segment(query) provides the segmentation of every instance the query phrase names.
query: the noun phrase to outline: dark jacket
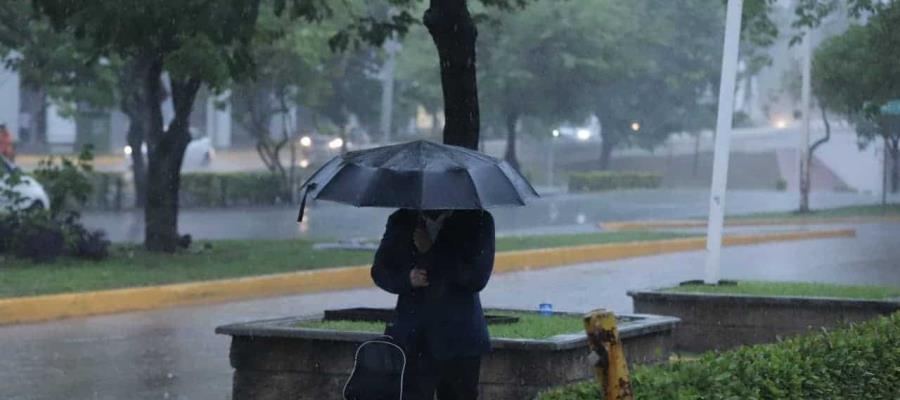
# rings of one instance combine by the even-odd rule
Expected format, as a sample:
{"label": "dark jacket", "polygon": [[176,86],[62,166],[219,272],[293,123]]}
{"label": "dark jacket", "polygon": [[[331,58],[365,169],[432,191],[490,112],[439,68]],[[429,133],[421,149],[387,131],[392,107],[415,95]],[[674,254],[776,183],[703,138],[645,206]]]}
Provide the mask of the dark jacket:
{"label": "dark jacket", "polygon": [[[384,290],[398,295],[396,320],[388,333],[409,350],[414,346],[421,345],[434,357],[439,360],[478,356],[490,352],[490,341],[478,292],[485,287],[492,271],[495,250],[494,223],[491,214],[485,211],[454,211],[444,222],[429,252],[424,255],[418,255],[413,242],[413,233],[419,221],[418,212],[409,210],[400,210],[390,215],[384,236],[376,254],[371,272],[374,282]],[[429,287],[413,289],[409,273],[418,263],[428,271]]]}

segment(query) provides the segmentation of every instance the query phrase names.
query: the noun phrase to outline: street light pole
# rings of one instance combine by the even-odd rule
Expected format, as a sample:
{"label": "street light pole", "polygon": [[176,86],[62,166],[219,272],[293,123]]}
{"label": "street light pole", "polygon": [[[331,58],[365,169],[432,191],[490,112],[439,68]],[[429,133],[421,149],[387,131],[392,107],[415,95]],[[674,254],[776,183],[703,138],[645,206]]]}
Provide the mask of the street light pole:
{"label": "street light pole", "polygon": [[556,140],[559,135],[559,131],[556,129],[554,129],[550,140],[550,145],[548,161],[548,186],[552,189],[554,186],[555,170],[554,172],[555,162],[555,148]]}
{"label": "street light pole", "polygon": [[720,81],[713,168],[709,208],[709,216],[707,230],[707,254],[705,268],[704,282],[708,284],[718,284],[720,276],[720,262],[722,235],[730,146],[730,139],[733,121],[734,91],[735,90],[743,0],[728,0],[722,66]]}

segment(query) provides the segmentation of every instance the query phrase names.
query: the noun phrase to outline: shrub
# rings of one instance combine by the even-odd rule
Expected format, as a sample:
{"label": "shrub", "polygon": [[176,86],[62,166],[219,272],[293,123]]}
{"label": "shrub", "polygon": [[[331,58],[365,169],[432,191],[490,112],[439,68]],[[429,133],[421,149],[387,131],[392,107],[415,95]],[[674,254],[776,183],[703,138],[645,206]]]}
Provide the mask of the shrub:
{"label": "shrub", "polygon": [[0,214],[0,254],[7,252],[11,247],[11,239],[16,231],[14,220],[10,215],[6,214]]}
{"label": "shrub", "polygon": [[787,182],[784,178],[780,178],[776,180],[775,187],[777,191],[786,191],[787,189]]}
{"label": "shrub", "polygon": [[583,192],[602,191],[620,189],[651,188],[656,188],[660,186],[661,178],[659,174],[647,172],[636,172],[593,171],[589,172],[572,173],[569,177],[569,192]]}
{"label": "shrub", "polygon": [[[23,209],[19,207],[10,207],[0,213],[0,252],[9,252],[16,256],[38,262],[49,262],[64,254],[98,260],[104,258],[108,255],[109,242],[102,231],[89,231],[79,223],[80,211],[91,195],[92,183],[90,178],[93,174],[91,163],[93,156],[90,146],[86,146],[75,161],[63,157],[57,158],[51,157],[40,161],[38,168],[34,172],[34,176],[44,187],[50,199],[51,206],[49,210],[33,209]],[[20,201],[5,190],[2,195],[14,203]],[[10,187],[10,179],[17,179],[16,174],[8,174],[4,178]]]}
{"label": "shrub", "polygon": [[50,200],[50,211],[54,217],[61,216],[66,219],[71,215],[77,215],[88,199],[92,191],[92,186],[89,177],[93,170],[92,166],[93,154],[91,146],[84,146],[77,159],[73,161],[65,157],[56,158],[52,156],[40,161],[38,166],[33,173],[35,178],[42,184]]}
{"label": "shrub", "polygon": [[289,200],[284,197],[278,176],[267,172],[259,173],[195,173],[183,174],[181,178],[181,203],[186,206],[197,206],[206,207],[240,205],[270,205]]}
{"label": "shrub", "polygon": [[65,249],[65,239],[63,229],[48,213],[43,212],[28,212],[13,220],[14,234],[10,239],[9,246],[15,256],[32,260],[38,262],[49,262],[62,255]]}
{"label": "shrub", "polygon": [[90,231],[79,223],[70,220],[65,226],[64,232],[68,251],[70,255],[80,258],[98,261],[104,259],[109,255],[108,250],[111,242],[107,240],[105,232],[100,230]]}
{"label": "shrub", "polygon": [[[181,179],[179,205],[183,207],[215,207],[269,205],[290,202],[289,194],[282,191],[279,176],[268,172],[240,172],[238,173],[183,173]],[[89,202],[90,206],[99,209],[120,209],[126,197],[125,191],[128,186],[122,173],[95,172],[89,175],[94,192]],[[302,178],[297,176],[297,181],[301,184]]]}
{"label": "shrub", "polygon": [[[859,400],[895,400],[900,389],[900,312],[889,316],[834,331],[793,338],[779,343],[746,347],[723,353],[707,353],[698,360],[657,366],[638,366],[633,373],[633,388],[638,399],[832,399]],[[591,400],[601,398],[598,386],[592,382],[585,382],[543,393],[539,400]]]}

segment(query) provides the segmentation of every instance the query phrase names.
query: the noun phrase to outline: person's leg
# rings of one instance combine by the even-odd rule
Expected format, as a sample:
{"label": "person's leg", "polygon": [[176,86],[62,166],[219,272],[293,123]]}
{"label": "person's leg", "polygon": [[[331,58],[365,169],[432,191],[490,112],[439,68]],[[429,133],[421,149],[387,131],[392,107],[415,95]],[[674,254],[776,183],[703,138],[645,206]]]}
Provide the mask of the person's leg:
{"label": "person's leg", "polygon": [[406,373],[404,374],[403,395],[403,400],[433,400],[439,376],[438,371],[438,364],[432,357],[427,354],[420,352],[414,356],[408,354],[406,368]]}
{"label": "person's leg", "polygon": [[440,375],[436,389],[438,400],[476,400],[478,397],[478,386],[480,370],[481,357],[472,357],[451,360],[440,362]]}

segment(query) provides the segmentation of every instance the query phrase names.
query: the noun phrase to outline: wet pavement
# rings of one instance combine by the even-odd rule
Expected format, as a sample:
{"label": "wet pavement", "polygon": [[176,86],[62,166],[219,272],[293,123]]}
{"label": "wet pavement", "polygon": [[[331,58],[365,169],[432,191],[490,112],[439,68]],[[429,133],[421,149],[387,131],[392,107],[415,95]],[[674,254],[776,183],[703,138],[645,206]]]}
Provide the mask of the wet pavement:
{"label": "wet pavement", "polygon": [[[708,207],[708,192],[701,190],[662,190],[641,190],[586,194],[548,194],[528,207],[493,209],[499,234],[546,234],[597,231],[596,222],[609,221],[687,218],[707,215]],[[221,209],[184,209],[180,211],[180,232],[190,234],[196,239],[288,238],[301,237],[324,239],[373,238],[381,236],[387,216],[391,209],[356,208],[318,201],[306,214],[304,224],[296,224],[297,207],[276,207]],[[794,193],[767,191],[730,191],[725,202],[729,214],[795,210],[798,204],[798,195]],[[143,236],[143,214],[138,211],[87,213],[84,217],[85,224],[92,228],[105,230],[113,242],[140,242]],[[812,208],[828,208],[861,204],[875,204],[881,201],[879,196],[853,193],[814,192],[810,199]]]}
{"label": "wet pavement", "polygon": [[[0,327],[0,400],[91,399],[113,400],[176,399],[228,399],[231,387],[231,369],[228,363],[229,338],[213,334],[213,329],[221,324],[320,312],[326,308],[392,305],[394,297],[375,289],[357,290],[274,298],[225,304],[66,320],[48,323]],[[482,297],[486,306],[532,309],[542,302],[551,302],[557,310],[582,311],[603,306],[621,313],[632,311],[626,290],[671,285],[684,280],[702,278],[704,254],[700,252],[690,252],[499,275],[493,278]],[[838,283],[900,285],[900,224],[861,224],[857,237],[781,243],[726,248],[723,253],[723,279],[806,280]]]}

